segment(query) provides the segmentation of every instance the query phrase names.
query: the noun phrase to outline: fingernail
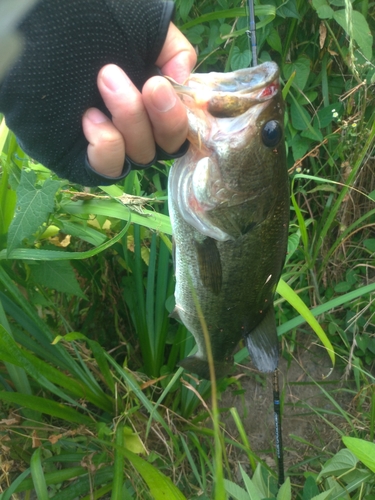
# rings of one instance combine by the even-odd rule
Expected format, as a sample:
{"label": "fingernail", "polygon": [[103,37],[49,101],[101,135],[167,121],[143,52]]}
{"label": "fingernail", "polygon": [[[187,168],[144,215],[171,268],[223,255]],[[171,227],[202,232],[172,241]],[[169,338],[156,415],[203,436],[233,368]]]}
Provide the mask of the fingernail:
{"label": "fingernail", "polygon": [[154,106],[158,111],[162,112],[166,112],[173,108],[176,102],[177,97],[169,83],[165,81],[163,81],[156,85],[152,92],[152,102]]}
{"label": "fingernail", "polygon": [[119,89],[128,87],[130,82],[126,75],[124,73],[118,66],[114,65],[109,65],[102,70],[101,77],[105,86],[113,92],[117,92]]}
{"label": "fingernail", "polygon": [[109,121],[108,117],[102,113],[102,112],[95,108],[90,108],[90,109],[86,111],[85,116],[88,120],[95,124],[105,123],[103,122]]}

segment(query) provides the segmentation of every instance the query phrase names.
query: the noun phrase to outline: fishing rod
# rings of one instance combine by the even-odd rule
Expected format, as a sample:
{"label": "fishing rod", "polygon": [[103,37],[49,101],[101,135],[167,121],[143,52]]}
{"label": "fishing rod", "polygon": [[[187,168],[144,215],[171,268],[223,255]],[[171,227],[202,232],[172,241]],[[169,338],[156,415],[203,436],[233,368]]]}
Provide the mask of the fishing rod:
{"label": "fishing rod", "polygon": [[[278,469],[278,484],[279,488],[283,484],[285,479],[284,468],[284,462],[282,438],[281,413],[279,383],[279,373],[277,367],[273,375],[273,395],[274,417],[275,441],[277,459]],[[248,0],[249,22],[249,28],[246,32],[248,36],[252,55],[252,66],[254,67],[258,65],[257,56],[256,25],[255,20],[254,0]]]}
{"label": "fishing rod", "polygon": [[258,64],[257,59],[257,51],[256,28],[255,17],[254,4],[254,0],[248,0],[249,20],[249,30],[246,31],[249,39],[252,55],[252,66],[256,66]]}
{"label": "fishing rod", "polygon": [[276,451],[278,467],[278,485],[279,487],[285,482],[284,465],[283,447],[282,440],[281,412],[280,402],[279,381],[279,375],[277,367],[273,375],[273,395],[274,413],[275,435],[275,439]]}

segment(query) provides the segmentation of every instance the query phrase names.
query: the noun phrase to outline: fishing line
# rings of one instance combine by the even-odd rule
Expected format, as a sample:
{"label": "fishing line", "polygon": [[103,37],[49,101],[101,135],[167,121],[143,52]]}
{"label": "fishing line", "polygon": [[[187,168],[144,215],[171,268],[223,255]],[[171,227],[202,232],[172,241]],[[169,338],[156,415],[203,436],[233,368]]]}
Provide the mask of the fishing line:
{"label": "fishing line", "polygon": [[[278,467],[278,484],[279,488],[283,484],[285,479],[283,450],[282,439],[281,412],[280,403],[279,380],[279,375],[277,367],[273,376],[273,395],[274,415],[275,437],[276,452]],[[257,50],[256,29],[254,5],[254,0],[248,0],[249,20],[249,28],[246,32],[248,36],[252,55],[252,66],[254,67],[258,65],[257,56]]]}

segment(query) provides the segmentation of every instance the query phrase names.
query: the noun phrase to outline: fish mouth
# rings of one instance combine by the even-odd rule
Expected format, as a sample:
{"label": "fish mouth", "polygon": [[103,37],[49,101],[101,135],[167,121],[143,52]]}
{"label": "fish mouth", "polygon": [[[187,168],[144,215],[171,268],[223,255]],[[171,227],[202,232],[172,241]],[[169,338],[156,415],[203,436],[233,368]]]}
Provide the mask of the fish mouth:
{"label": "fish mouth", "polygon": [[219,118],[234,117],[242,114],[255,105],[272,99],[279,91],[279,67],[273,62],[267,62],[257,66],[243,69],[228,73],[221,73],[213,72],[205,74],[191,74],[187,81],[187,85],[181,85],[169,79],[176,92],[187,107],[205,109],[213,116]]}

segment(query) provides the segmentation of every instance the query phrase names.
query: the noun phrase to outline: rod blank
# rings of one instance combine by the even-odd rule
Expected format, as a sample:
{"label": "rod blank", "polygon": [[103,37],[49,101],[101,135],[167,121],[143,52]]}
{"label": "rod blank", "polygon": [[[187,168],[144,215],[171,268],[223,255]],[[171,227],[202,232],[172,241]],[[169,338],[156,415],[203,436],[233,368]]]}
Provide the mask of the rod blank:
{"label": "rod blank", "polygon": [[258,64],[257,59],[257,49],[256,30],[255,15],[254,4],[254,0],[249,0],[249,29],[247,32],[248,37],[249,37],[252,54],[252,66],[256,66]]}

